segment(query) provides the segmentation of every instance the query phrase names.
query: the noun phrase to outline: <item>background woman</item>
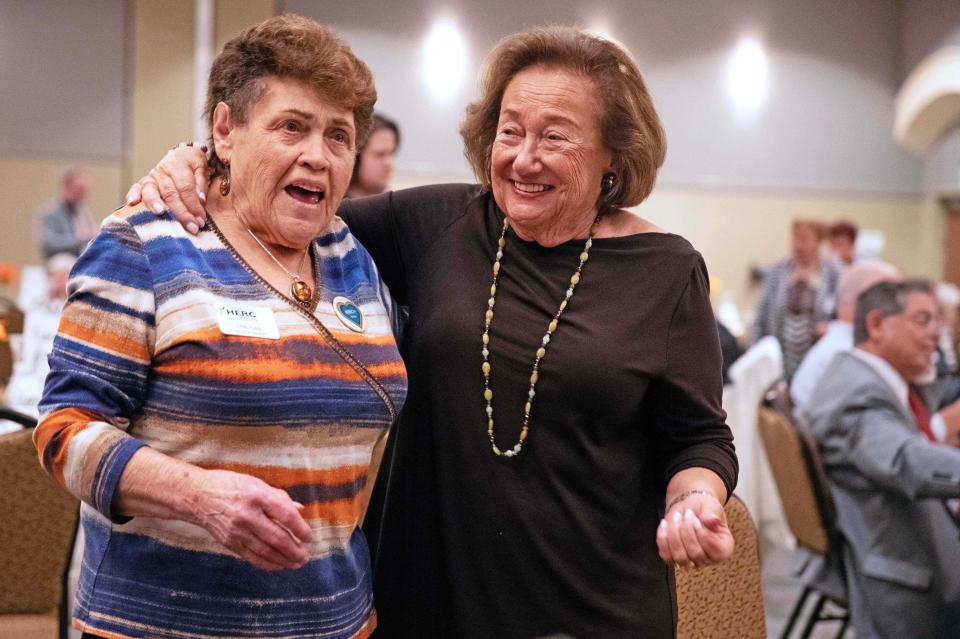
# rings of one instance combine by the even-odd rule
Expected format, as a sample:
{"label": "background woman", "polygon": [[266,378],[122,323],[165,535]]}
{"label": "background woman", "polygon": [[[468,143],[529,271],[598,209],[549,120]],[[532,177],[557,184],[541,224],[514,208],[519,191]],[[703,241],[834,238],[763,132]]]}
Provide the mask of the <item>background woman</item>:
{"label": "background woman", "polygon": [[777,337],[783,351],[785,377],[790,380],[807,352],[824,332],[834,312],[839,270],[832,262],[820,259],[819,250],[824,228],[818,222],[807,220],[795,220],[792,227],[791,244],[791,256],[773,265],[765,276],[762,298],[757,310],[753,335],[754,342],[767,335]]}
{"label": "background woman", "polygon": [[211,168],[216,187],[208,199],[209,224],[193,237],[172,218],[128,207],[111,215],[74,270],[41,406],[44,416],[35,436],[43,466],[82,501],[86,543],[74,619],[91,637],[363,637],[375,628],[367,544],[359,528],[372,452],[403,403],[406,376],[393,339],[385,300],[373,262],[334,213],[349,184],[357,143],[362,143],[376,96],[369,69],[327,28],[303,18],[281,17],[258,24],[228,43],[211,70],[206,114],[212,133]]}
{"label": "background woman", "polygon": [[347,192],[347,197],[354,198],[381,194],[388,189],[394,166],[394,160],[400,144],[400,131],[398,125],[391,119],[379,113],[374,113],[367,141],[358,153],[350,185]]}
{"label": "background woman", "polygon": [[[376,550],[375,585],[382,637],[532,637],[556,634],[583,637],[673,637],[676,619],[671,564],[702,565],[729,557],[734,547],[721,506],[736,482],[737,463],[721,407],[721,356],[702,257],[683,238],[665,232],[622,208],[640,203],[650,193],[665,153],[665,136],[637,67],[624,49],[576,29],[556,27],[520,33],[504,40],[490,56],[478,100],[470,106],[460,134],[481,185],[439,185],[346,202],[339,211],[374,257],[396,299],[410,306],[406,355],[411,377],[410,395],[390,442],[365,528]],[[188,149],[171,153],[156,170],[157,179],[191,196],[200,155]],[[204,211],[177,200],[167,203],[187,222]],[[153,179],[142,182],[148,201],[161,207]]]}

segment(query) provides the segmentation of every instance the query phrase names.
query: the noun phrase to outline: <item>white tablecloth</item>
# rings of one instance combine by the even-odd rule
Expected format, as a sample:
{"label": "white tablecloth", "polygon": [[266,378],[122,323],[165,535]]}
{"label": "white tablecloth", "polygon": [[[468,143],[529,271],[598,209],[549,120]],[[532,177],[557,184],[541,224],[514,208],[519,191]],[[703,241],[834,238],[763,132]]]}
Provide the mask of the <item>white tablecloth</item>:
{"label": "white tablecloth", "polygon": [[783,373],[782,354],[778,341],[773,337],[767,336],[756,343],[732,365],[729,371],[730,384],[724,387],[723,403],[734,438],[740,466],[740,473],[736,492],[748,507],[757,525],[762,540],[767,543],[787,548],[793,548],[793,540],[786,523],[779,497],[758,432],[758,409],[764,393]]}

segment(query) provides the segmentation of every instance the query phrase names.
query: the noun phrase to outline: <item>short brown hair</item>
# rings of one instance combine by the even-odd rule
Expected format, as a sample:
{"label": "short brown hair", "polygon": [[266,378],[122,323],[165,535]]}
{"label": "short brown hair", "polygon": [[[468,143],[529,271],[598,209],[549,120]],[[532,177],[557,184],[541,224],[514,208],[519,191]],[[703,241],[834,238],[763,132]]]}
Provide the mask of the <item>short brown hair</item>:
{"label": "short brown hair", "polygon": [[481,184],[489,189],[491,180],[491,157],[503,94],[513,77],[522,70],[535,65],[555,66],[581,74],[594,83],[602,111],[598,123],[603,145],[612,154],[616,181],[614,187],[602,196],[604,204],[611,207],[633,206],[643,201],[652,191],[658,170],[665,158],[666,140],[664,131],[640,72],[629,54],[621,47],[605,39],[573,27],[551,26],[518,33],[503,39],[488,57],[481,81],[479,98],[468,106],[460,131],[465,147],[465,155]]}
{"label": "short brown hair", "polygon": [[836,237],[846,237],[851,243],[855,243],[858,233],[858,228],[853,223],[843,220],[830,225],[829,234],[831,238]]}
{"label": "short brown hair", "polygon": [[884,281],[875,284],[861,293],[857,299],[854,320],[854,345],[864,344],[869,338],[867,323],[867,317],[870,312],[878,310],[886,317],[898,315],[905,310],[907,296],[912,293],[921,293],[935,297],[935,288],[932,281],[924,279],[911,279],[902,281]]}
{"label": "short brown hair", "polygon": [[[284,15],[271,18],[249,28],[228,42],[214,61],[210,71],[204,117],[211,128],[214,109],[220,101],[230,106],[232,118],[239,124],[244,124],[251,106],[262,97],[265,88],[264,79],[271,76],[294,79],[307,83],[321,95],[341,107],[353,111],[357,134],[356,147],[360,148],[366,139],[377,96],[372,74],[366,64],[357,57],[346,43],[328,27],[302,16]],[[211,136],[209,165],[213,176],[221,175],[223,166],[217,154]]]}

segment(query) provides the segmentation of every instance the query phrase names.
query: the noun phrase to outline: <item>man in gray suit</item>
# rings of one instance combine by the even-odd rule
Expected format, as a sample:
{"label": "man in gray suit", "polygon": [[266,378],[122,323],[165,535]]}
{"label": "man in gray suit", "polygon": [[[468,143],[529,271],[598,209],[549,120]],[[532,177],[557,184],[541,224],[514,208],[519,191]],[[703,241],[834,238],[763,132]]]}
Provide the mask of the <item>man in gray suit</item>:
{"label": "man in gray suit", "polygon": [[956,626],[944,630],[945,619],[955,615],[960,602],[960,531],[945,500],[960,496],[960,449],[934,442],[929,430],[929,414],[910,383],[928,370],[942,323],[931,283],[915,280],[903,282],[880,282],[859,296],[854,319],[854,350],[837,355],[815,389],[806,413],[818,443],[836,504],[838,526],[843,537],[852,618],[858,639],[951,636],[942,633],[960,631]]}

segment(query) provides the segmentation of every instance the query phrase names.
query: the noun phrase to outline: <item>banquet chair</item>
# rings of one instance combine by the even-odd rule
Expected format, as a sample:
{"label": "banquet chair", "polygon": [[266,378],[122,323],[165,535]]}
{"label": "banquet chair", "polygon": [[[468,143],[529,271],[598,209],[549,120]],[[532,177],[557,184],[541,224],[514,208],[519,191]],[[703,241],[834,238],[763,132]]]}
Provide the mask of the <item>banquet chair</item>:
{"label": "banquet chair", "polygon": [[34,418],[3,408],[3,417],[26,425],[23,429],[0,435],[0,504],[0,576],[4,580],[0,592],[0,639],[53,639],[66,636],[66,603],[62,595],[66,584],[66,573],[75,537],[79,512],[78,502],[45,474],[40,465],[32,439]]}
{"label": "banquet chair", "polygon": [[742,500],[734,493],[725,506],[729,526],[735,541],[734,555],[728,560],[715,565],[697,569],[677,569],[676,574],[678,616],[677,639],[762,639],[766,637],[764,608],[761,581],[758,534],[750,513]]}
{"label": "banquet chair", "polygon": [[[760,434],[789,527],[801,549],[813,554],[812,560],[817,571],[804,579],[804,587],[790,614],[781,638],[788,639],[810,596],[816,594],[815,603],[800,636],[807,639],[819,622],[841,621],[836,638],[842,637],[849,623],[849,613],[846,599],[840,534],[836,528],[836,516],[827,478],[820,461],[816,443],[803,422],[795,416],[786,383],[779,380],[768,389],[759,408],[758,421]],[[827,603],[839,611],[835,613],[828,612]]]}

